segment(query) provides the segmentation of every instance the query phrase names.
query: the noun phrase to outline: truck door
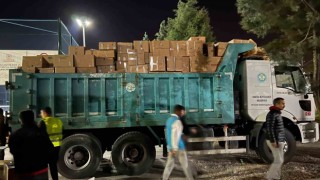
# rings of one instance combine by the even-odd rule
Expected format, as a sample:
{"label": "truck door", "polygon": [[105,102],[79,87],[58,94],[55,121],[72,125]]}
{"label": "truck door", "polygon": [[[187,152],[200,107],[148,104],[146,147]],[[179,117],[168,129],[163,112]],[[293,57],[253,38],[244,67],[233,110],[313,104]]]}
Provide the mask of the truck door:
{"label": "truck door", "polygon": [[285,111],[286,111],[293,115],[297,120],[302,121],[309,121],[314,120],[315,116],[315,106],[313,97],[312,93],[305,97],[306,92],[306,88],[308,85],[306,80],[302,72],[299,67],[275,66],[274,69],[275,73],[275,77],[273,85],[274,91],[273,90],[274,98],[281,97],[285,99],[286,105]]}

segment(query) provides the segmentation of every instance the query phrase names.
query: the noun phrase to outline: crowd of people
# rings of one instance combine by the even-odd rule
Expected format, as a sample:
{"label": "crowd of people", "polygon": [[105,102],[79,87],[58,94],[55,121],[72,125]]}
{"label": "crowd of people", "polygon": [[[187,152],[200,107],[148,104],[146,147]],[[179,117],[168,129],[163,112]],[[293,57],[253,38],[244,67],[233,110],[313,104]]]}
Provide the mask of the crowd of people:
{"label": "crowd of people", "polygon": [[[48,179],[48,165],[49,165],[51,176],[53,180],[58,180],[58,175],[57,164],[59,156],[59,152],[63,136],[63,125],[61,120],[52,116],[51,108],[47,107],[41,110],[41,116],[42,120],[37,124],[35,120],[34,112],[30,110],[22,111],[19,116],[22,127],[11,134],[9,140],[9,145],[10,151],[14,158],[15,170],[17,179],[36,180],[41,180]],[[175,158],[179,161],[185,175],[188,180],[193,180],[193,176],[191,172],[187,157],[186,148],[186,141],[183,134],[186,130],[186,124],[183,118],[185,115],[185,107],[180,105],[176,105],[172,114],[169,118],[166,123],[165,129],[167,148],[169,152],[166,165],[162,177],[164,180],[168,179],[175,164]],[[284,98],[275,98],[266,119],[267,144],[273,154],[274,160],[266,176],[267,179],[280,179],[281,175],[281,167],[283,163],[284,155],[283,149],[284,143],[284,127],[281,112],[285,106]],[[8,126],[3,115],[3,110],[0,108],[0,146],[6,145],[6,138],[8,135]],[[4,160],[4,151],[0,151],[0,160]]]}
{"label": "crowd of people", "polygon": [[[19,117],[21,127],[10,135],[8,145],[10,149],[10,152],[13,156],[14,160],[15,172],[14,179],[21,180],[21,179],[28,180],[43,180],[48,179],[48,164],[50,169],[51,177],[54,180],[58,180],[58,175],[57,164],[59,155],[59,151],[63,135],[63,126],[61,120],[52,116],[51,108],[47,107],[41,110],[41,116],[42,120],[37,124],[35,120],[35,115],[33,111],[27,110],[20,112]],[[8,126],[3,115],[3,110],[0,108],[0,146],[6,146],[6,138],[8,135]],[[2,149],[1,154],[1,160],[4,160],[4,152]]]}

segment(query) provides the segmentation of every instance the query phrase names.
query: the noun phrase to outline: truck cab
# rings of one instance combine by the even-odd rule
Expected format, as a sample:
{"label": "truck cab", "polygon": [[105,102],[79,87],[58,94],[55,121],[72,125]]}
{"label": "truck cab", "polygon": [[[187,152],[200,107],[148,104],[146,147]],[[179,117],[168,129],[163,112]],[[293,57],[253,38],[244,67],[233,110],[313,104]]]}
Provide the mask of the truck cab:
{"label": "truck cab", "polygon": [[236,81],[240,84],[234,86],[239,88],[240,94],[241,94],[239,107],[242,116],[249,125],[250,123],[252,129],[250,135],[252,146],[257,149],[258,153],[265,161],[270,162],[272,161],[271,154],[266,149],[267,147],[265,141],[265,129],[264,131],[266,117],[273,100],[278,97],[285,98],[286,106],[282,113],[283,120],[286,130],[286,142],[285,151],[287,155],[287,161],[291,158],[295,150],[295,142],[299,141],[303,143],[315,142],[319,140],[319,125],[315,121],[316,106],[313,94],[310,88],[310,84],[299,66],[284,65],[271,61],[247,59],[238,63]]}

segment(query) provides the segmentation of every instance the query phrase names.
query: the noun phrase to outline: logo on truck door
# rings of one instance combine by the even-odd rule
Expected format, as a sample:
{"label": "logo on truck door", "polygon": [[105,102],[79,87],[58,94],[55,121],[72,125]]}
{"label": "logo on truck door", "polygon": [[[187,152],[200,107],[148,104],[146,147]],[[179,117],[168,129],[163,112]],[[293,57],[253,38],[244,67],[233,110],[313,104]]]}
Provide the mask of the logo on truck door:
{"label": "logo on truck door", "polygon": [[132,92],[135,91],[135,84],[131,83],[127,83],[126,88],[126,89],[128,92]]}
{"label": "logo on truck door", "polygon": [[267,78],[265,74],[264,73],[260,73],[259,72],[258,77],[259,82],[263,82],[266,81],[266,77]]}

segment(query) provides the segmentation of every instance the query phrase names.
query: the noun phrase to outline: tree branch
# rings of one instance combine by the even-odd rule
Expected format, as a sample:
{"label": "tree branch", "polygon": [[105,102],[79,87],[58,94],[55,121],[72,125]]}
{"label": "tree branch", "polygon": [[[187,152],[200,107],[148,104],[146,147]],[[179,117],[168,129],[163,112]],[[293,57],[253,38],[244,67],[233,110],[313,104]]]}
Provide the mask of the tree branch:
{"label": "tree branch", "polygon": [[312,25],[313,23],[314,22],[310,22],[306,36],[303,38],[305,39],[303,39],[299,42],[297,43],[300,44],[307,39],[308,36]]}

